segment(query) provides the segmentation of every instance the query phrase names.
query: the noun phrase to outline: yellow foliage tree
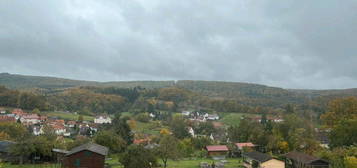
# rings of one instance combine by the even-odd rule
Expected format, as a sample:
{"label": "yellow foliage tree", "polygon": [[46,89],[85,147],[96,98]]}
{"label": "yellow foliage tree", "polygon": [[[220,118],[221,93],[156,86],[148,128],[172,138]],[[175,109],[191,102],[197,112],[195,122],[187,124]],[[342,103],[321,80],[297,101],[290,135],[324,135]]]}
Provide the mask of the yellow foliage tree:
{"label": "yellow foliage tree", "polygon": [[349,156],[351,157],[346,157],[345,160],[345,164],[346,168],[357,168],[357,158],[353,156]]}
{"label": "yellow foliage tree", "polygon": [[135,129],[137,125],[135,120],[132,119],[128,121],[128,124],[131,130]]}
{"label": "yellow foliage tree", "polygon": [[289,147],[289,146],[287,141],[279,141],[277,145],[278,145],[278,149],[282,152],[284,153],[288,151]]}
{"label": "yellow foliage tree", "polygon": [[0,140],[9,140],[10,138],[10,136],[5,132],[0,132]]}
{"label": "yellow foliage tree", "polygon": [[160,134],[163,135],[168,135],[172,133],[168,130],[169,129],[164,128],[162,130],[161,128]]}

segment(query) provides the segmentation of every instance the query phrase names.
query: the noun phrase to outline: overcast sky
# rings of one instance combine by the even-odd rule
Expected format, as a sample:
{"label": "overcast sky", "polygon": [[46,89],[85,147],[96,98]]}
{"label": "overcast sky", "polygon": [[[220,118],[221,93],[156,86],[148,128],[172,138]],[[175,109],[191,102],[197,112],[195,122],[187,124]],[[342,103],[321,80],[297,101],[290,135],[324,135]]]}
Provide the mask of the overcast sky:
{"label": "overcast sky", "polygon": [[41,75],[90,80],[106,81],[141,80],[179,80],[183,79],[202,80],[218,80],[256,83],[287,88],[305,88],[316,89],[339,88],[357,88],[357,0],[192,0],[49,0],[0,0],[0,72],[5,72],[29,75]]}

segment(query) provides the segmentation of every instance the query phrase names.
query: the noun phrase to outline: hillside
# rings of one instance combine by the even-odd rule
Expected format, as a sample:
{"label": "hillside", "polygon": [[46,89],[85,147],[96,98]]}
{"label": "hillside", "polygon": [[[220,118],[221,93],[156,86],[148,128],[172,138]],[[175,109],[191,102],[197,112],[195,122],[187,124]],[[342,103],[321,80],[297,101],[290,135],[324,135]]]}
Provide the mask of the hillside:
{"label": "hillside", "polygon": [[201,81],[183,80],[175,82],[176,81],[128,81],[106,82],[85,81],[51,77],[29,76],[4,73],[0,73],[0,84],[12,89],[32,89],[34,88],[47,90],[68,88],[82,86],[112,87],[123,88],[132,88],[138,86],[149,89],[170,87],[174,86],[192,91],[211,98],[216,99],[223,98],[236,100],[243,104],[266,106],[281,106],[288,103],[299,104],[303,104],[312,99],[328,99],[338,97],[353,96],[357,96],[357,89],[325,90],[309,90],[287,89],[256,84],[235,82],[207,81]]}

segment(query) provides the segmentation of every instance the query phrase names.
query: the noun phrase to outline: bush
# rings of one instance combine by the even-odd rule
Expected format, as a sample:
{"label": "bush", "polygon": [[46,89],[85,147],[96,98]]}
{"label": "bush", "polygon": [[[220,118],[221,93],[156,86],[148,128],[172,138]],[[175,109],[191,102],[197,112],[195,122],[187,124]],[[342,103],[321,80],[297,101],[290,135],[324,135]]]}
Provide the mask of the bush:
{"label": "bush", "polygon": [[150,121],[150,115],[149,117],[148,113],[141,113],[135,116],[135,117],[137,121],[144,122],[146,123]]}

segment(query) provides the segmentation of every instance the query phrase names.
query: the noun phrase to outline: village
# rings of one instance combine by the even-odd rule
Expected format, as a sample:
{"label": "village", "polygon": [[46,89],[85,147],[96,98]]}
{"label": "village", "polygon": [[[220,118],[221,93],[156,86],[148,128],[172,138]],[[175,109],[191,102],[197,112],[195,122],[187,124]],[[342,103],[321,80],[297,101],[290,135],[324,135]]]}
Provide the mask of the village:
{"label": "village", "polygon": [[[206,153],[201,157],[206,159],[197,162],[191,167],[209,168],[240,167],[253,168],[257,167],[272,168],[298,168],[299,164],[313,168],[329,168],[329,163],[325,160],[300,152],[292,151],[279,156],[269,154],[265,152],[266,147],[250,142],[231,142],[227,131],[228,127],[222,122],[222,118],[216,113],[210,114],[202,112],[184,110],[180,113],[175,114],[182,117],[190,123],[184,127],[191,138],[200,138],[209,139],[212,143],[201,148]],[[95,116],[93,121],[87,121],[80,117],[76,120],[67,120],[56,117],[49,117],[43,114],[38,114],[31,112],[25,112],[21,109],[17,109],[7,110],[1,107],[0,112],[0,123],[20,123],[28,129],[35,137],[44,134],[44,130],[48,128],[54,131],[58,138],[74,139],[80,136],[91,138],[95,136],[103,126],[110,126],[112,123],[112,116],[104,114]],[[109,148],[92,142],[79,145],[69,150],[53,148],[51,162],[55,165],[66,167],[75,167],[82,166],[90,168],[94,166],[96,168],[113,167],[113,162],[110,155]],[[140,145],[147,149],[153,149],[161,145],[155,140],[156,134],[146,130],[135,129],[136,126],[131,126],[134,135],[133,144]],[[9,151],[10,147],[14,142],[8,141],[0,141],[1,151],[0,158],[4,161],[12,162],[16,163],[16,156],[12,156]],[[197,126],[203,123],[208,123],[212,124],[214,131],[209,132],[199,131]],[[248,120],[257,123],[262,123],[262,116],[243,116],[239,119]],[[269,116],[264,119],[274,123],[280,123],[285,120],[279,116]],[[158,128],[154,128],[161,134],[173,134],[167,128],[158,126]],[[326,138],[320,141],[321,147],[328,147],[328,140]],[[154,121],[155,114],[151,113],[147,116],[152,119],[149,123],[161,121]],[[129,125],[133,122],[139,122],[132,119],[128,120]],[[89,156],[88,151],[95,154]],[[38,162],[41,162],[41,158],[37,157]]]}

